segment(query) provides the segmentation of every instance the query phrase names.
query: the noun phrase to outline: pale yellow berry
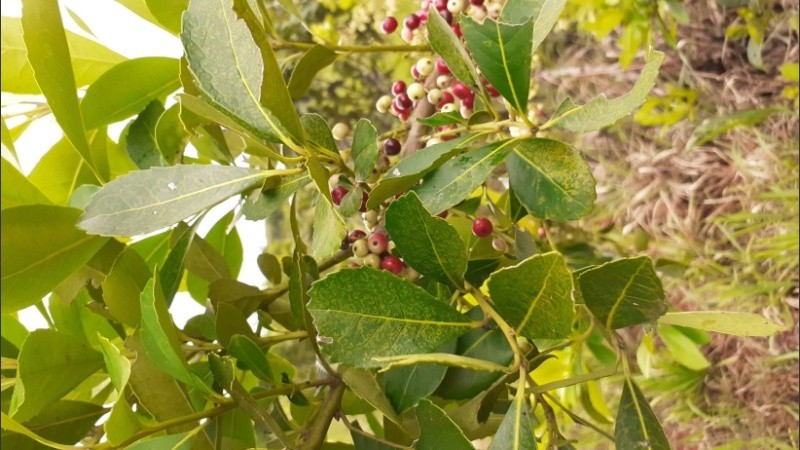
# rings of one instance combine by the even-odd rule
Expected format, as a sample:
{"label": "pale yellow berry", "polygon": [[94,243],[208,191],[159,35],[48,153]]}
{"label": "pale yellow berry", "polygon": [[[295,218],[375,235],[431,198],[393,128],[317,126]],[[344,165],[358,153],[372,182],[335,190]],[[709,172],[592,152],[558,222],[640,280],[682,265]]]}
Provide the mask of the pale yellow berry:
{"label": "pale yellow berry", "polygon": [[364,265],[375,269],[379,269],[381,264],[381,259],[379,255],[372,253],[371,253],[364,257],[363,261]]}
{"label": "pale yellow berry", "polygon": [[388,95],[384,95],[380,97],[376,103],[376,108],[378,112],[382,113],[386,113],[391,109],[392,101],[392,97]]}
{"label": "pale yellow berry", "polygon": [[357,257],[364,258],[370,253],[366,240],[360,239],[355,242],[352,245],[353,254]]}
{"label": "pale yellow berry", "polygon": [[473,19],[480,22],[484,20],[487,16],[487,10],[482,6],[471,5],[470,10],[470,14]]}
{"label": "pale yellow berry", "polygon": [[441,90],[437,88],[435,88],[428,91],[427,96],[427,101],[432,104],[436,105],[442,100],[443,94]]}
{"label": "pale yellow berry", "polygon": [[420,75],[424,77],[430,75],[433,71],[434,67],[433,63],[430,58],[420,58],[416,63],[416,68]]}
{"label": "pale yellow berry", "polygon": [[452,103],[448,103],[448,104],[443,105],[441,109],[441,112],[446,113],[448,113],[456,111],[456,105]]}
{"label": "pale yellow berry", "polygon": [[445,89],[450,86],[452,79],[453,78],[447,75],[439,75],[436,80],[437,87],[440,89]]}
{"label": "pale yellow berry", "polygon": [[449,0],[447,4],[447,10],[454,14],[456,14],[462,12],[465,6],[465,1],[463,0]]}
{"label": "pale yellow berry", "polygon": [[337,140],[341,140],[347,137],[350,130],[348,125],[342,122],[338,122],[340,123],[335,124],[331,131],[333,136]]}
{"label": "pale yellow berry", "polygon": [[407,94],[412,101],[416,102],[422,100],[425,96],[425,89],[421,83],[415,82],[407,87]]}
{"label": "pale yellow berry", "polygon": [[443,140],[439,138],[435,137],[431,138],[426,142],[426,147],[429,147],[443,142]]}

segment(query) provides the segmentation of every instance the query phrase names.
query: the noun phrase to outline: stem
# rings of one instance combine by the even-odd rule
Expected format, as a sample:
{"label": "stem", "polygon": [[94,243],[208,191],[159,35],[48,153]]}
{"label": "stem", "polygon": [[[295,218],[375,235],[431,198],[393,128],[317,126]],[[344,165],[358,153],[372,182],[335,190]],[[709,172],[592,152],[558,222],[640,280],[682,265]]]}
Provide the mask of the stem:
{"label": "stem", "polygon": [[615,442],[615,438],[610,434],[588,420],[583,418],[577,414],[567,408],[561,403],[558,399],[548,392],[542,394],[549,399],[551,403],[555,404],[575,422],[581,425],[586,426],[590,428],[599,433],[613,442]]}
{"label": "stem", "polygon": [[523,353],[519,347],[516,338],[516,333],[508,324],[492,307],[487,299],[480,290],[467,283],[467,291],[472,294],[485,314],[489,315],[496,323],[506,338],[512,350],[514,359],[512,366],[506,370],[513,372],[522,366],[523,358]]}
{"label": "stem", "polygon": [[[422,52],[431,51],[430,45],[339,45],[323,44],[327,49],[335,52],[354,53],[370,53],[393,52]],[[275,41],[270,44],[274,50],[293,49],[307,50],[319,44],[311,42],[283,41]]]}
{"label": "stem", "polygon": [[489,361],[457,355],[441,353],[429,353],[427,354],[412,354],[388,357],[377,357],[372,360],[383,363],[388,363],[386,367],[380,369],[380,372],[384,372],[396,367],[401,367],[419,364],[437,364],[446,366],[457,367],[479,371],[488,372],[514,372],[507,367]]}
{"label": "stem", "polygon": [[331,423],[337,411],[339,410],[345,389],[345,383],[339,383],[330,390],[318,412],[318,414],[311,429],[308,430],[308,434],[302,437],[299,446],[302,449],[315,449],[320,448],[326,437]]}
{"label": "stem", "polygon": [[238,381],[234,381],[232,387],[228,390],[232,396],[237,402],[240,407],[254,420],[254,422],[271,431],[284,446],[285,448],[289,448],[290,439],[274,419],[270,416],[259,406],[255,400]]}
{"label": "stem", "polygon": [[[272,345],[281,342],[298,339],[299,340],[306,338],[310,335],[305,331],[296,331],[270,335],[263,337],[258,337],[253,340],[259,347]],[[182,347],[183,350],[188,351],[206,350],[211,351],[219,350],[225,348],[219,344],[209,343],[188,337],[189,336],[181,336],[187,338],[186,340],[192,343],[194,345],[186,345]]]}

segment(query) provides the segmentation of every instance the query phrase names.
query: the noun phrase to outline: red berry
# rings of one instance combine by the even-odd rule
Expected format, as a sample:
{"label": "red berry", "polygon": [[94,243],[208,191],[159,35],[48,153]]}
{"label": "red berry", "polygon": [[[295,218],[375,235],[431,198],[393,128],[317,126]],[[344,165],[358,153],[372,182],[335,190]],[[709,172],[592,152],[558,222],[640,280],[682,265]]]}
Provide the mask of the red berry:
{"label": "red berry", "polygon": [[397,19],[391,16],[387,16],[382,23],[382,28],[385,34],[390,34],[397,29],[398,23]]}
{"label": "red berry", "polygon": [[472,109],[474,105],[474,95],[471,95],[467,97],[462,99],[462,106],[463,106],[467,108]]}
{"label": "red berry", "polygon": [[331,192],[331,196],[334,204],[338,206],[347,193],[349,192],[347,188],[343,186],[336,186]]}
{"label": "red berry", "polygon": [[471,96],[472,96],[472,92],[463,82],[457,81],[451,85],[450,90],[455,96],[462,100]]}
{"label": "red berry", "polygon": [[448,0],[435,0],[434,5],[436,10],[439,11],[447,10],[447,6]]}
{"label": "red berry", "polygon": [[537,229],[537,234],[539,238],[545,238],[547,233],[546,232],[545,228],[541,227]]}
{"label": "red berry", "polygon": [[393,138],[388,138],[384,143],[384,153],[389,156],[393,156],[399,154],[401,150],[401,144],[397,139]]}
{"label": "red berry", "polygon": [[398,113],[398,118],[403,122],[407,122],[410,118],[410,110],[405,110]]}
{"label": "red berry", "polygon": [[453,30],[457,37],[461,38],[463,35],[463,33],[459,24],[454,24],[452,27]]}
{"label": "red berry", "polygon": [[438,72],[439,73],[443,75],[447,75],[451,73],[448,67],[442,58],[438,58],[436,62],[436,68]]}
{"label": "red berry", "polygon": [[403,262],[398,258],[394,256],[389,255],[384,257],[381,262],[381,268],[385,270],[390,271],[395,274],[400,274],[405,266]]}
{"label": "red berry", "polygon": [[487,84],[486,87],[487,91],[490,95],[492,97],[498,97],[500,94],[495,87],[489,84]]}
{"label": "red berry", "polygon": [[485,218],[476,218],[472,224],[472,231],[474,235],[480,238],[488,236],[492,233],[493,229],[493,224],[489,219]]}
{"label": "red berry", "polygon": [[413,106],[413,102],[410,98],[406,93],[400,93],[395,97],[395,101],[400,110],[405,110],[410,108]]}
{"label": "red berry", "polygon": [[375,254],[382,254],[387,250],[388,246],[388,237],[385,233],[381,232],[374,232],[369,236],[367,241],[368,247],[371,252]]}
{"label": "red berry", "polygon": [[445,19],[445,21],[450,25],[454,24],[453,23],[453,19],[454,19],[453,15],[449,10],[445,9],[446,10],[438,11],[441,17]]}
{"label": "red berry", "polygon": [[448,210],[443,210],[445,211],[440,212],[438,216],[444,219],[447,218],[449,214]]}
{"label": "red berry", "polygon": [[484,4],[484,0],[470,0],[471,5],[480,6]]}
{"label": "red berry", "polygon": [[444,105],[446,104],[453,103],[454,99],[453,95],[449,92],[446,91],[442,93],[442,98],[440,102],[437,106],[439,108]]}
{"label": "red berry", "polygon": [[405,92],[406,90],[406,84],[405,82],[401,80],[396,80],[393,84],[391,89],[393,94],[398,95]]}
{"label": "red berry", "polygon": [[411,30],[414,30],[418,28],[420,24],[420,17],[415,14],[410,14],[404,21],[404,23],[405,27]]}
{"label": "red berry", "polygon": [[355,229],[350,232],[347,237],[347,241],[350,243],[353,243],[359,239],[360,239],[366,236],[366,234],[363,230],[357,229]]}
{"label": "red berry", "polygon": [[419,71],[416,66],[415,64],[414,66],[412,66],[410,71],[411,75],[414,80],[419,80],[421,77],[421,75]]}

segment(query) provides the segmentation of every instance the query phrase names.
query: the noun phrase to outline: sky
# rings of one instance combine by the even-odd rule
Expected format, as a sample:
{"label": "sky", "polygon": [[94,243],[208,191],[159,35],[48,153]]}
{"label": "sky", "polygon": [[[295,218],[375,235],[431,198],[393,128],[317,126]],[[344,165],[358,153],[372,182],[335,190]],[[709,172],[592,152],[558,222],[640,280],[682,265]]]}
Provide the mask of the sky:
{"label": "sky", "polygon": [[[179,38],[140,18],[115,1],[60,0],[63,21],[67,29],[98,41],[107,47],[128,58],[152,56],[180,57],[183,53]],[[15,142],[21,170],[28,175],[45,152],[61,138],[62,134],[51,115],[35,121]],[[263,222],[252,222],[241,219],[236,226],[244,246],[244,260],[238,280],[261,288],[265,280],[257,266],[256,259],[266,245],[266,237]],[[196,302],[186,293],[179,293],[173,302],[170,311],[177,326],[182,327],[189,318],[203,312],[204,308]],[[199,234],[203,236],[216,221],[235,206],[237,199],[232,199],[217,206],[208,214],[199,228]],[[19,319],[30,329],[47,327],[45,320],[33,306],[19,312]],[[0,4],[0,15],[10,17],[19,17],[21,13],[21,0],[3,0]],[[117,142],[125,122],[109,126],[109,135]],[[82,30],[71,17],[66,7],[89,27],[94,37]],[[3,105],[15,100],[13,96],[3,94]],[[8,124],[12,128],[16,123],[9,119]],[[167,105],[174,103],[174,99],[167,99]]]}

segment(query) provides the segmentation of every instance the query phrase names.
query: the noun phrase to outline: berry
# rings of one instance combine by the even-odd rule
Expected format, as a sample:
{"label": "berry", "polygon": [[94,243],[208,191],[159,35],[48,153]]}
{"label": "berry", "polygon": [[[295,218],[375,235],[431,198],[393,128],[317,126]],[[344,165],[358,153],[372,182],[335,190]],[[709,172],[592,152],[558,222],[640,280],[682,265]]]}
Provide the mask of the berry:
{"label": "berry", "polygon": [[398,25],[398,20],[390,15],[383,20],[382,25],[382,29],[386,34],[390,34],[396,30]]}
{"label": "berry", "polygon": [[404,123],[408,121],[410,118],[410,110],[403,110],[405,111],[401,111],[398,115],[398,118]]}
{"label": "berry", "polygon": [[464,8],[466,3],[465,0],[449,0],[447,4],[447,10],[452,13],[455,14],[462,12]]}
{"label": "berry", "polygon": [[508,244],[502,238],[498,237],[497,237],[492,240],[492,247],[497,251],[502,253],[506,252],[508,248]]}
{"label": "berry", "polygon": [[442,74],[444,75],[439,75],[436,80],[437,87],[440,89],[445,89],[451,85],[452,79],[450,76],[446,75]]}
{"label": "berry", "polygon": [[467,97],[462,99],[462,106],[467,108],[472,109],[474,105],[474,95],[471,95]]}
{"label": "berry", "polygon": [[364,219],[370,227],[374,227],[378,222],[378,214],[375,210],[370,210],[364,213]]}
{"label": "berry", "polygon": [[473,95],[470,89],[463,82],[457,81],[451,85],[450,90],[453,94],[460,99],[464,99],[472,96]]}
{"label": "berry", "polygon": [[433,71],[434,66],[432,61],[428,58],[421,58],[416,62],[415,67],[421,76],[425,77],[431,74]]}
{"label": "berry", "polygon": [[442,106],[448,104],[452,104],[454,101],[454,97],[450,92],[444,91],[446,92],[442,92],[442,98],[438,106],[439,106],[440,110]]}
{"label": "berry", "polygon": [[425,91],[423,86],[421,83],[415,82],[410,85],[407,90],[407,94],[410,99],[415,102],[422,100],[425,96]]}
{"label": "berry", "polygon": [[403,28],[401,32],[401,39],[405,42],[409,44],[411,44],[414,39],[414,35],[413,30],[411,30],[407,28]]}
{"label": "berry", "polygon": [[486,18],[487,14],[487,13],[486,9],[481,6],[474,6],[474,5],[470,7],[470,14],[473,19],[477,21],[482,21]]}
{"label": "berry", "polygon": [[331,191],[331,195],[334,205],[340,205],[342,200],[349,191],[346,187],[342,186],[337,186]]}
{"label": "berry", "polygon": [[427,100],[430,104],[435,105],[439,103],[442,99],[442,92],[439,88],[435,88],[428,91],[427,96]]}
{"label": "berry", "polygon": [[447,75],[451,73],[448,67],[442,58],[438,58],[436,62],[436,68],[438,72],[439,73],[443,75]]}
{"label": "berry", "polygon": [[353,243],[360,239],[365,238],[366,234],[363,230],[357,229],[355,229],[350,232],[347,237],[348,242]]}
{"label": "berry", "polygon": [[441,10],[443,11],[439,11],[440,16],[445,19],[446,22],[450,25],[454,24],[453,23],[454,18],[453,13],[452,13],[448,10]]}
{"label": "berry", "polygon": [[435,9],[438,11],[446,10],[448,5],[448,0],[435,0],[434,5]]}
{"label": "berry", "polygon": [[498,97],[500,94],[494,86],[487,84],[486,87],[487,91],[490,95],[492,97]]}
{"label": "berry", "polygon": [[453,31],[456,36],[460,38],[463,37],[463,33],[459,24],[454,24],[452,27]]}
{"label": "berry", "polygon": [[371,267],[375,269],[379,269],[381,265],[381,258],[377,254],[373,254],[371,253],[364,257],[363,261],[365,266]]}
{"label": "berry", "polygon": [[449,214],[448,210],[444,210],[438,214],[439,217],[445,219],[447,218]]}
{"label": "berry", "polygon": [[537,229],[537,234],[539,238],[545,238],[547,234],[545,228],[541,227]]}
{"label": "berry", "polygon": [[425,147],[430,147],[434,145],[439,144],[443,142],[443,140],[439,138],[434,137],[427,140]]}
{"label": "berry", "polygon": [[403,274],[408,281],[413,281],[419,278],[420,274],[415,270],[412,268],[408,266],[406,266]]}
{"label": "berry", "polygon": [[405,27],[411,30],[416,30],[419,26],[421,21],[419,16],[415,14],[410,14],[404,21],[404,23]]}
{"label": "berry", "polygon": [[491,221],[487,218],[476,218],[472,224],[472,231],[475,236],[482,238],[488,236],[492,233],[493,229],[493,225]]}
{"label": "berry", "polygon": [[405,82],[401,80],[397,80],[392,84],[392,88],[391,89],[393,94],[398,95],[405,92],[406,90],[406,84]]}
{"label": "berry", "polygon": [[352,248],[354,256],[358,257],[363,258],[369,255],[370,253],[368,246],[366,241],[362,239],[356,241],[352,244]]}
{"label": "berry", "polygon": [[445,103],[447,104],[442,105],[440,109],[441,112],[446,113],[452,112],[456,111],[456,106],[452,103]]}
{"label": "berry", "polygon": [[484,4],[484,0],[470,0],[470,3],[473,5],[477,6],[481,6]]}
{"label": "berry", "polygon": [[388,95],[382,95],[376,103],[376,108],[378,112],[383,113],[388,112],[391,107],[392,101],[392,97]]}
{"label": "berry", "polygon": [[384,153],[389,156],[393,156],[399,154],[402,148],[400,143],[397,139],[393,138],[388,138],[384,143]]}
{"label": "berry", "polygon": [[398,258],[394,256],[389,255],[384,257],[381,262],[381,268],[385,270],[389,271],[395,274],[400,274],[403,270],[405,266],[403,262]]}
{"label": "berry", "polygon": [[333,136],[337,140],[341,140],[345,138],[348,134],[350,130],[348,125],[342,122],[338,122],[340,123],[335,124],[331,131]]}
{"label": "berry", "polygon": [[411,75],[414,80],[419,80],[421,77],[421,75],[416,65],[415,65],[411,67],[410,72]]}
{"label": "berry", "polygon": [[409,95],[405,93],[400,93],[395,97],[394,101],[400,110],[405,110],[410,108],[413,106],[413,102]]}
{"label": "berry", "polygon": [[369,237],[367,241],[368,247],[371,252],[378,255],[383,253],[387,250],[388,246],[388,237],[385,233],[381,232],[373,232]]}

